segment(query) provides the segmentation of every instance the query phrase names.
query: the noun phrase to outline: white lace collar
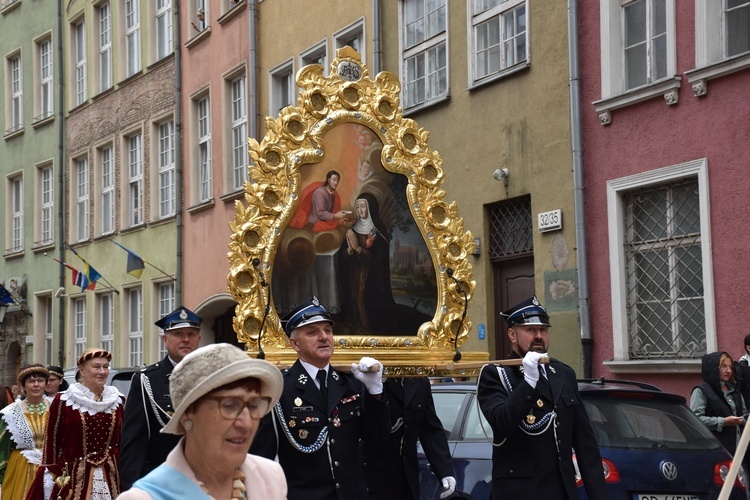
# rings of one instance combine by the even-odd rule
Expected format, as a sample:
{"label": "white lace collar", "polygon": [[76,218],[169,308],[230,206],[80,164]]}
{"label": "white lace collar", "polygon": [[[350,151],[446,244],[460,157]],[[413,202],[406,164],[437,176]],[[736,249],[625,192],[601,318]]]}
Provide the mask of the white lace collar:
{"label": "white lace collar", "polygon": [[102,401],[94,401],[95,394],[81,383],[74,383],[69,387],[67,391],[60,393],[60,398],[68,406],[75,410],[79,410],[93,415],[99,412],[112,413],[121,403],[121,394],[114,386],[104,386],[102,393]]}

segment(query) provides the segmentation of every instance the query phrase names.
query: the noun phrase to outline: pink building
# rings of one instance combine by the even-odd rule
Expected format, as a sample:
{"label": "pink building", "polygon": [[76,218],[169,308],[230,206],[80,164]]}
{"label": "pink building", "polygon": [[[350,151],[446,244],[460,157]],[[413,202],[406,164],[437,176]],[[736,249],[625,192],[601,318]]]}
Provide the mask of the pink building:
{"label": "pink building", "polygon": [[590,319],[593,342],[593,375],[647,381],[687,397],[700,379],[700,359],[704,353],[725,349],[736,359],[743,354],[743,337],[750,332],[746,316],[748,298],[745,286],[750,280],[750,237],[745,207],[750,191],[748,164],[750,149],[750,2],[656,0],[579,2],[579,13],[585,218],[590,296]]}

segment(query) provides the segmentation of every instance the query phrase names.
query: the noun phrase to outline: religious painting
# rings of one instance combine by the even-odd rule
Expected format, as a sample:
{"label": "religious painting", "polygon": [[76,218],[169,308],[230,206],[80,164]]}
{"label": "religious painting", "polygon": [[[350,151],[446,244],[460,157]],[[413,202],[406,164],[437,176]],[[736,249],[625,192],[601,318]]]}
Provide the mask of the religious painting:
{"label": "religious painting", "polygon": [[487,353],[459,353],[472,325],[467,312],[475,287],[468,257],[474,249],[474,237],[464,228],[455,202],[447,202],[441,185],[445,176],[440,156],[427,145],[429,134],[403,115],[399,104],[400,82],[391,72],[380,72],[373,81],[356,51],[346,46],[338,51],[327,77],[319,64],[302,67],[295,78],[300,91],[297,103],[266,119],[267,135],[260,141],[248,139],[251,162],[243,201],[236,201],[230,244],[228,286],[237,303],[233,325],[239,339],[253,353],[280,364],[290,364],[296,357],[280,324],[283,315],[314,294],[334,314],[335,362],[347,363],[369,353],[385,363],[387,374],[430,374],[444,361],[487,359]]}

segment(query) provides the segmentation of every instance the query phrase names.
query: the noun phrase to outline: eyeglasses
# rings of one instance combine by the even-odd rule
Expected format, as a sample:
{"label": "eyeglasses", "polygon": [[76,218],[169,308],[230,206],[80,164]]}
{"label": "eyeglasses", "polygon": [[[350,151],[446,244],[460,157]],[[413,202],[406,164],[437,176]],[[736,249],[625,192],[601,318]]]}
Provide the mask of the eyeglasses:
{"label": "eyeglasses", "polygon": [[251,417],[258,419],[262,418],[268,412],[271,402],[271,398],[265,397],[261,397],[251,398],[248,402],[236,397],[232,397],[206,396],[205,399],[217,401],[219,410],[223,417],[230,420],[234,420],[240,416],[244,408],[248,409]]}
{"label": "eyeglasses", "polygon": [[48,380],[42,377],[29,377],[23,382],[26,383],[37,383],[46,384]]}

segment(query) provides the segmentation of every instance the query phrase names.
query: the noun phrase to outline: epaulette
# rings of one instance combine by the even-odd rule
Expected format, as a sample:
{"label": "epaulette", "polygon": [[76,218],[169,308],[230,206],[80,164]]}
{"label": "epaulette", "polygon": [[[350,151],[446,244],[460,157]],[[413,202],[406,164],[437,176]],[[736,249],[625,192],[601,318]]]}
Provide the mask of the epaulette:
{"label": "epaulette", "polygon": [[155,370],[160,367],[158,361],[157,363],[147,366],[142,369],[141,368],[141,372],[146,372]]}
{"label": "epaulette", "polygon": [[283,377],[289,374],[290,373],[290,369],[286,368],[280,370]]}

